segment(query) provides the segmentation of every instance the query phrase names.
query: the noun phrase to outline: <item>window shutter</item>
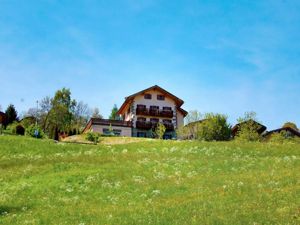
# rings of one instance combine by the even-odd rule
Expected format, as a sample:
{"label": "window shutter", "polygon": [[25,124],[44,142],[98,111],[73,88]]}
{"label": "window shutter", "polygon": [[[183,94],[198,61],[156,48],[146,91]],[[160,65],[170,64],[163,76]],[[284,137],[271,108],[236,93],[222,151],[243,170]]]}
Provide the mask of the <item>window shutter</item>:
{"label": "window shutter", "polygon": [[165,96],[162,96],[162,99],[165,100]]}
{"label": "window shutter", "polygon": [[146,107],[146,105],[143,105],[144,110]]}
{"label": "window shutter", "polygon": [[159,106],[156,106],[157,109],[159,109]]}
{"label": "window shutter", "polygon": [[150,119],[151,123],[153,120],[151,117]]}
{"label": "window shutter", "polygon": [[149,99],[153,98],[152,97],[152,95],[150,93],[149,96],[150,98]]}
{"label": "window shutter", "polygon": [[157,95],[157,100],[159,100],[159,95]]}
{"label": "window shutter", "polygon": [[141,132],[137,132],[137,137],[139,137],[139,133]]}
{"label": "window shutter", "polygon": [[144,137],[146,137],[146,132],[144,132]]}
{"label": "window shutter", "polygon": [[163,119],[163,124],[165,121],[165,119]]}

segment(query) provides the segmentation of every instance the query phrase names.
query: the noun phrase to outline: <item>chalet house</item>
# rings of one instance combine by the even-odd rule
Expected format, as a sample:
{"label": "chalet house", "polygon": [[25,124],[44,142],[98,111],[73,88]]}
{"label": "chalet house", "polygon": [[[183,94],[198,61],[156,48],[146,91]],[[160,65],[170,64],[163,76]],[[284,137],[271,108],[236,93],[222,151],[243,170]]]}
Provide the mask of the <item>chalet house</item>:
{"label": "chalet house", "polygon": [[266,132],[266,134],[264,136],[266,141],[267,141],[271,138],[272,134],[277,133],[281,133],[279,132],[284,131],[285,133],[284,135],[287,137],[299,137],[300,139],[300,133],[297,131],[289,127],[283,127],[285,128],[281,128],[273,130]]}
{"label": "chalet house", "polygon": [[1,111],[0,112],[0,125],[1,123],[3,127],[6,128],[6,114]]}
{"label": "chalet house", "polygon": [[[263,125],[255,121],[254,122],[253,120],[254,124],[259,125],[257,126],[261,128],[256,131],[261,135],[267,128],[266,127],[266,126]],[[238,124],[236,124],[232,129],[233,138],[235,137],[238,131],[240,123]],[[245,123],[244,121],[243,123]]]}
{"label": "chalet house", "polygon": [[156,127],[159,122],[167,128],[163,139],[170,139],[175,137],[175,128],[181,126],[184,118],[188,113],[180,107],[184,104],[184,101],[156,85],[124,98],[126,99],[117,113],[117,116],[121,115],[122,121],[96,119],[92,118],[89,122],[84,131],[90,130],[93,132],[99,131],[101,133],[110,133],[108,129],[111,123],[113,129],[113,133],[130,137],[151,137],[149,130]]}

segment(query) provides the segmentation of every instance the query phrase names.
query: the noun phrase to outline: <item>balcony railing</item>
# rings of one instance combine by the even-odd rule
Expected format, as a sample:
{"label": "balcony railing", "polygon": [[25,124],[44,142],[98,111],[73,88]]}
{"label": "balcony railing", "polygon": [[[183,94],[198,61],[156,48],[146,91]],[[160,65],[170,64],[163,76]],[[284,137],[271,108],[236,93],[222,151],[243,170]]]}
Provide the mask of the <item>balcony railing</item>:
{"label": "balcony railing", "polygon": [[93,124],[96,125],[104,125],[108,126],[112,125],[113,126],[130,127],[132,126],[132,122],[131,121],[127,121],[113,120],[103,119],[93,118],[91,119]]}
{"label": "balcony railing", "polygon": [[[136,121],[136,127],[139,128],[143,128],[147,129],[156,128],[158,123],[157,122],[145,121]],[[162,123],[166,128],[166,130],[171,131],[175,130],[174,129],[174,124],[170,123]]]}
{"label": "balcony railing", "polygon": [[171,110],[152,109],[150,108],[137,108],[136,110],[136,114],[139,115],[146,115],[155,116],[168,117],[172,118],[173,116],[173,111]]}

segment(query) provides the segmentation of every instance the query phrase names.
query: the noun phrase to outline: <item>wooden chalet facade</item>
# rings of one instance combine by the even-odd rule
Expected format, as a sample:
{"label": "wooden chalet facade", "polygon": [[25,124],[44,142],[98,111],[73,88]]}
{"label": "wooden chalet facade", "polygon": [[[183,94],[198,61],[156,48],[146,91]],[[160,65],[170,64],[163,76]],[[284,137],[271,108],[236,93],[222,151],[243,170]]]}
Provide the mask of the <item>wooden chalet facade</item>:
{"label": "wooden chalet facade", "polygon": [[175,137],[175,128],[179,126],[183,125],[183,119],[188,113],[180,107],[185,103],[177,97],[156,85],[129,96],[127,97],[117,113],[117,116],[121,115],[122,121],[92,118],[87,125],[83,133],[90,129],[93,132],[105,133],[109,134],[109,128],[112,124],[113,133],[123,136],[132,137],[151,137],[149,130],[152,128],[156,128],[159,122],[166,127],[164,138],[169,139]]}
{"label": "wooden chalet facade", "polygon": [[277,133],[281,133],[281,131],[284,131],[284,135],[288,138],[289,137],[296,137],[300,138],[300,134],[299,132],[295,130],[290,127],[283,127],[285,128],[281,128],[273,130],[266,132],[265,136],[264,134],[265,140],[266,141],[267,141],[271,138],[272,134]]}
{"label": "wooden chalet facade", "polygon": [[150,132],[149,132],[151,128],[155,129],[158,123],[162,124],[166,127],[166,131],[164,137],[166,139],[170,139],[175,137],[175,128],[183,125],[183,119],[188,113],[180,107],[184,104],[184,101],[180,99],[174,95],[160,87],[156,85],[129,96],[125,98],[125,100],[118,112],[117,115],[121,115],[123,121],[128,121],[132,122],[132,137],[151,137]]}
{"label": "wooden chalet facade", "polygon": [[1,111],[0,112],[0,125],[1,123],[3,127],[6,128],[7,123],[6,114]]}

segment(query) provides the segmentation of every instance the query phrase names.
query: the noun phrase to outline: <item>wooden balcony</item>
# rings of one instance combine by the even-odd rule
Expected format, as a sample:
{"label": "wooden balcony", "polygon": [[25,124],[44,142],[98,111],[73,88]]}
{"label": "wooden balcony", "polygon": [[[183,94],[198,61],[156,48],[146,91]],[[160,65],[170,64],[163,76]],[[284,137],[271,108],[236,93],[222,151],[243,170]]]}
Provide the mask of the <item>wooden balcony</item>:
{"label": "wooden balcony", "polygon": [[[154,129],[156,128],[158,123],[157,122],[145,121],[136,121],[136,128],[142,128],[149,129],[153,128]],[[166,128],[167,131],[173,131],[174,129],[174,124],[172,123],[162,123]]]}
{"label": "wooden balcony", "polygon": [[136,114],[139,115],[146,115],[153,116],[168,117],[172,118],[173,116],[173,110],[165,110],[159,109],[143,108],[137,108],[136,110]]}

